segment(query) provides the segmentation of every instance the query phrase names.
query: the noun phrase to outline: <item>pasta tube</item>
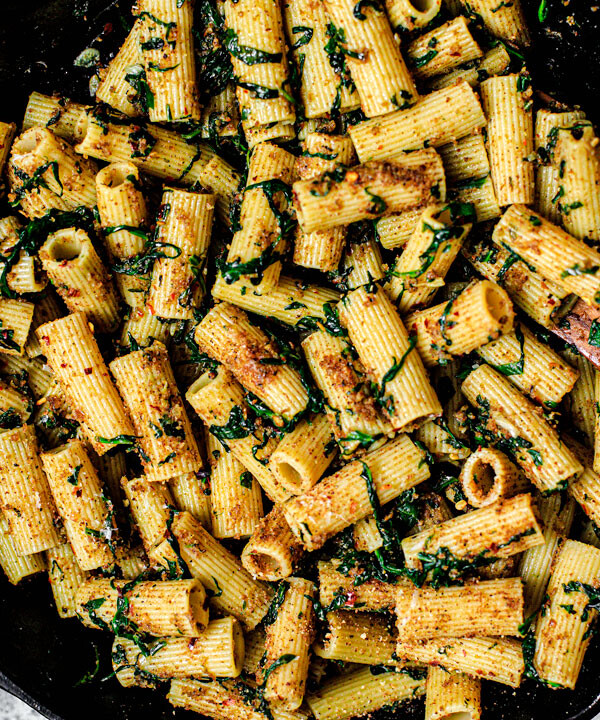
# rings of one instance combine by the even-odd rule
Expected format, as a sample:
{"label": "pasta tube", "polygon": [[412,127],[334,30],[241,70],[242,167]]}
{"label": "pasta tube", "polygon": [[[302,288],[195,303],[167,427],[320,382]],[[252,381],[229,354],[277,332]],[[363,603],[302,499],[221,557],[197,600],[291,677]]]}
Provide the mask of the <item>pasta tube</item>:
{"label": "pasta tube", "polygon": [[[85,627],[104,629],[110,628],[119,636],[119,623],[155,636],[175,636],[200,637],[208,627],[208,603],[205,591],[198,579],[167,581],[131,581],[97,578],[92,578],[82,582],[77,591],[77,614]],[[88,608],[93,608],[94,612],[90,613]]]}
{"label": "pasta tube", "polygon": [[389,623],[384,619],[370,613],[339,611],[327,613],[327,632],[322,640],[318,641],[314,648],[315,654],[320,657],[332,660],[372,665],[395,665],[394,655],[396,643],[395,633],[390,630]]}
{"label": "pasta tube", "polygon": [[395,606],[396,589],[398,585],[390,583],[384,583],[376,578],[354,585],[355,575],[352,571],[344,574],[337,569],[336,563],[341,561],[318,561],[320,603],[325,607],[329,606],[335,599],[341,596],[345,597],[344,609],[357,609],[374,612],[386,611],[392,613]]}
{"label": "pasta tube", "polygon": [[470,506],[478,508],[493,504],[499,500],[510,497],[527,488],[527,483],[522,477],[518,469],[504,453],[494,448],[480,447],[467,458],[460,472],[460,484]]}
{"label": "pasta tube", "polygon": [[146,73],[146,79],[153,99],[147,103],[150,120],[154,122],[180,122],[201,119],[201,115],[196,78],[196,70],[193,31],[193,6],[192,2],[182,3],[177,0],[142,0],[137,8],[139,20],[138,37],[140,54]]}
{"label": "pasta tube", "polygon": [[481,682],[462,673],[449,673],[442,667],[429,666],[426,684],[425,720],[451,720],[451,718],[461,718],[461,720],[481,720]]}
{"label": "pasta tube", "polygon": [[35,432],[31,425],[24,425],[17,428],[0,432],[0,510],[8,523],[11,537],[18,555],[32,555],[60,544],[60,537],[58,531],[58,514],[38,455],[38,444]]}
{"label": "pasta tube", "polygon": [[600,266],[600,253],[573,237],[538,214],[522,205],[514,205],[506,211],[494,230],[493,239],[495,243],[509,250],[547,279],[557,284],[567,293],[574,293],[595,307],[600,307],[600,278],[597,274]]}
{"label": "pasta tube", "polygon": [[509,499],[502,500],[481,509],[470,512],[439,524],[404,539],[402,543],[407,567],[423,566],[424,560],[437,557],[459,558],[468,559],[475,562],[475,558],[491,561],[513,555],[544,542],[541,526],[537,518],[532,496],[528,494],[521,494]]}
{"label": "pasta tube", "polygon": [[202,459],[181,397],[174,378],[166,348],[161,343],[155,342],[148,348],[130,353],[112,361],[109,366],[133,423],[142,451],[141,457],[145,473],[149,481],[164,481],[177,476],[198,471],[202,468]]}
{"label": "pasta tube", "polygon": [[252,576],[261,580],[274,582],[290,576],[293,572],[296,564],[304,552],[303,547],[293,534],[285,519],[282,505],[275,505],[271,511],[258,523],[242,553],[241,558],[242,564]]}
{"label": "pasta tube", "polygon": [[171,525],[175,509],[174,502],[167,485],[149,482],[143,477],[130,479],[122,478],[122,485],[126,499],[126,503],[134,521],[147,554],[152,562],[160,561],[160,557],[156,550],[167,535]]}
{"label": "pasta tube", "polygon": [[75,129],[82,112],[86,111],[86,106],[75,102],[66,97],[50,96],[37,92],[32,92],[29,97],[23,120],[23,130],[27,130],[33,127],[50,127],[53,133],[69,142],[73,142],[77,138]]}
{"label": "pasta tube", "polygon": [[449,300],[433,307],[413,313],[406,320],[408,330],[416,335],[416,347],[426,368],[448,361],[452,356],[465,354],[512,330],[514,314],[509,295],[499,286],[485,279],[471,284],[460,293]]}
{"label": "pasta tube", "polygon": [[369,162],[346,170],[341,168],[313,180],[298,180],[293,185],[295,207],[301,228],[306,233],[332,228],[358,221],[422,207],[440,197],[445,190],[443,165],[440,158],[434,150],[423,150],[385,161]]}
{"label": "pasta tube", "polygon": [[150,89],[146,80],[146,74],[141,63],[142,58],[139,45],[138,36],[142,23],[141,19],[136,21],[117,53],[110,62],[103,77],[98,86],[95,96],[97,102],[104,103],[130,117],[135,117],[145,113],[154,102],[154,96]]}
{"label": "pasta tube", "polygon": [[[48,576],[55,604],[59,617],[63,618],[76,617],[76,595],[79,585],[84,581],[88,574],[81,569],[70,544],[67,542],[46,551],[46,560],[48,568]],[[26,556],[33,558],[34,556]]]}
{"label": "pasta tube", "polygon": [[471,87],[476,87],[482,81],[492,76],[500,75],[508,69],[510,64],[510,55],[501,43],[486,52],[483,57],[473,62],[466,63],[465,65],[445,74],[436,76],[429,80],[428,85],[431,90],[438,90],[449,87],[463,80],[467,82]]}
{"label": "pasta tube", "polygon": [[247,316],[242,310],[226,303],[220,303],[210,310],[197,327],[194,338],[200,349],[221,362],[233,373],[240,383],[264,402],[274,412],[288,421],[306,408],[308,400],[308,396],[297,370],[287,364],[280,364],[281,358],[277,349],[261,329],[251,324]]}
{"label": "pasta tube", "polygon": [[23,300],[0,298],[0,354],[5,354],[19,356],[23,355],[28,336],[32,323],[34,311],[34,304]]}
{"label": "pasta tube", "polygon": [[353,461],[323,480],[305,494],[291,498],[284,506],[285,517],[293,532],[309,551],[323,546],[327,539],[372,512],[378,501],[381,506],[429,477],[428,465],[423,462],[424,454],[407,435],[402,434],[379,448],[365,455],[362,460]]}
{"label": "pasta tube", "polygon": [[418,94],[412,77],[403,59],[384,11],[379,5],[361,5],[355,13],[355,4],[350,0],[326,0],[325,5],[333,26],[332,32],[345,58],[360,98],[362,110],[367,117],[381,116],[392,112],[398,108],[408,107],[418,99]]}
{"label": "pasta tube", "polygon": [[431,588],[399,587],[396,592],[396,625],[401,643],[447,636],[456,637],[475,636],[487,633],[494,636],[519,636],[519,627],[523,621],[523,588],[520,578],[506,578],[453,587]]}
{"label": "pasta tube", "polygon": [[510,382],[490,366],[482,365],[468,375],[462,385],[462,391],[470,403],[481,411],[482,434],[489,433],[490,444],[503,443],[514,457],[527,477],[542,492],[548,493],[563,489],[580,474],[583,468],[581,464],[569,449],[565,447],[556,431],[536,409],[534,405],[512,386]]}
{"label": "pasta tube", "polygon": [[339,315],[359,356],[369,375],[377,383],[377,402],[383,409],[392,427],[396,430],[409,430],[426,420],[441,414],[441,406],[428,378],[419,354],[414,352],[415,341],[411,339],[391,301],[382,288],[375,286],[371,292],[365,286],[354,291],[344,297],[340,305]]}
{"label": "pasta tube", "polygon": [[132,444],[133,428],[127,415],[122,401],[111,379],[103,358],[85,316],[81,313],[75,313],[40,326],[36,332],[49,363],[72,409],[77,415],[86,436],[95,451],[101,456],[116,444]]}
{"label": "pasta tube", "polygon": [[41,454],[41,461],[58,510],[63,521],[66,533],[81,569],[86,571],[109,565],[115,558],[117,535],[117,530],[112,502],[105,493],[99,477],[82,443],[78,440],[74,440],[55,449]]}
{"label": "pasta tube", "polygon": [[400,32],[404,30],[411,30],[426,27],[437,15],[441,11],[442,0],[427,0],[414,2],[411,0],[385,0],[385,7],[392,26],[395,32]]}
{"label": "pasta tube", "polygon": [[[395,158],[403,151],[420,149],[426,147],[438,147],[470,134],[487,123],[476,95],[466,81],[461,81],[455,85],[426,95],[412,108],[397,111],[381,118],[374,118],[350,127],[349,132],[357,152],[360,162]],[[454,108],[452,113],[447,112],[448,107]]]}
{"label": "pasta tube", "polygon": [[47,278],[40,277],[39,269],[34,256],[28,254],[23,250],[19,251],[18,257],[12,259],[19,237],[18,232],[22,226],[15,216],[9,216],[0,220],[0,260],[5,257],[7,266],[4,276],[9,290],[19,294],[42,291],[47,283]]}
{"label": "pasta tube", "polygon": [[196,473],[185,473],[169,480],[169,488],[178,510],[187,511],[206,528],[211,530],[216,534],[215,530],[212,526],[212,511],[214,496],[211,496],[211,488],[203,470]]}
{"label": "pasta tube", "polygon": [[106,333],[114,331],[120,322],[118,300],[111,279],[89,236],[83,229],[67,228],[51,234],[39,251],[39,256],[44,268],[61,297],[72,313],[84,313],[100,332]]}
{"label": "pasta tube", "polygon": [[10,123],[0,122],[0,173],[3,173],[10,151],[11,146],[17,131],[17,127],[15,123]]}
{"label": "pasta tube", "polygon": [[14,586],[24,579],[39,572],[43,572],[46,568],[45,556],[39,553],[24,555],[19,554],[18,549],[10,532],[8,523],[4,516],[0,514],[0,565],[9,582]]}

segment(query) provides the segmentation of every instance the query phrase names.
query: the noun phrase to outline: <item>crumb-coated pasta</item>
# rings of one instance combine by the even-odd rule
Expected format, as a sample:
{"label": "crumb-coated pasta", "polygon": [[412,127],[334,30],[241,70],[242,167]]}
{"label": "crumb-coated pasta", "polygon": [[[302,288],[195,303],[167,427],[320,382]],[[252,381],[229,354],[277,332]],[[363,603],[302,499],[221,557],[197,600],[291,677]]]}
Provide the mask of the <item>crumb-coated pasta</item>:
{"label": "crumb-coated pasta", "polygon": [[481,720],[481,683],[478,679],[470,677],[464,673],[454,672],[449,673],[445,668],[441,667],[430,666],[427,673],[426,688],[425,720],[451,720],[451,718],[461,718],[461,720]]}
{"label": "crumb-coated pasta", "polygon": [[[69,541],[46,550],[46,561],[48,572],[48,579],[51,587],[55,605],[58,614],[60,618],[76,617],[77,611],[76,595],[78,587],[87,577],[88,573],[81,570]],[[26,558],[34,558],[37,556],[26,556]]]}
{"label": "crumb-coated pasta", "polygon": [[4,515],[0,514],[0,566],[9,582],[14,585],[35,574],[46,570],[46,564],[43,552],[24,555],[20,554],[9,528],[9,524]]}
{"label": "crumb-coated pasta", "polygon": [[390,629],[389,624],[386,620],[370,613],[356,612],[350,612],[342,610],[327,613],[328,630],[323,640],[315,645],[314,650],[317,656],[331,660],[336,660],[361,664],[374,665],[380,664],[389,665],[395,664],[394,657],[396,642],[395,632]]}
{"label": "crumb-coated pasta", "polygon": [[506,454],[496,448],[480,447],[466,459],[460,473],[460,481],[463,492],[470,506],[477,508],[487,506],[501,499],[509,497],[527,489],[528,482],[523,479],[517,467]]}

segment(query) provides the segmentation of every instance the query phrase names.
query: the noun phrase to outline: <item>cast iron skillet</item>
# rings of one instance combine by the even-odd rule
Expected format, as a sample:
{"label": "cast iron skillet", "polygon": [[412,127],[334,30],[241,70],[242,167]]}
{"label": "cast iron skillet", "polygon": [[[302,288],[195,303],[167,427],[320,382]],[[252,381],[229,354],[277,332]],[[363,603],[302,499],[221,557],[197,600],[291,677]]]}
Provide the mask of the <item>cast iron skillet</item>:
{"label": "cast iron skillet", "polygon": [[[132,720],[173,716],[173,710],[160,692],[121,688],[114,679],[99,680],[109,674],[110,639],[101,632],[84,629],[77,620],[60,620],[56,614],[45,575],[28,580],[16,589],[0,578],[0,685],[52,720],[105,720],[109,718]],[[29,91],[64,92],[83,102],[89,101],[86,74],[72,67],[73,58],[103,30],[106,44],[123,37],[116,0],[0,0],[0,121],[21,120]],[[561,101],[581,104],[591,118],[598,119],[597,97],[600,93],[600,57],[599,42],[600,9],[593,11],[594,0],[570,0],[566,8],[561,0],[547,0],[548,18],[542,27],[536,16],[539,0],[524,0],[536,44],[528,64],[534,76],[534,86],[556,96]],[[600,677],[597,670],[600,647],[594,640],[588,651],[576,691],[552,691],[528,681],[517,691],[492,683],[484,683],[483,698],[485,720],[565,720],[591,720],[600,710]],[[76,686],[78,680],[95,666],[95,647],[102,658],[100,671],[92,683]],[[395,713],[395,717],[423,717],[421,703]],[[183,711],[175,711],[177,717],[191,716]],[[131,0],[122,0],[125,11]],[[393,713],[381,717],[394,718]]]}

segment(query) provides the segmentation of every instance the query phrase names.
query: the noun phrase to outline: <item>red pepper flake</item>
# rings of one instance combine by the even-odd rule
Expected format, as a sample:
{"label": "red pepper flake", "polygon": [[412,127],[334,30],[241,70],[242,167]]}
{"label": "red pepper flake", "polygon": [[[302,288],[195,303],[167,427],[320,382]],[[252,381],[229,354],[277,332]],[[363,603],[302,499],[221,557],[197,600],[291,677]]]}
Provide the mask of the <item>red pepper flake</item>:
{"label": "red pepper flake", "polygon": [[48,336],[45,335],[41,337],[42,342],[47,345],[51,344],[50,343],[50,340]]}
{"label": "red pepper flake", "polygon": [[88,375],[92,374],[93,370],[92,366],[84,369],[85,374]]}

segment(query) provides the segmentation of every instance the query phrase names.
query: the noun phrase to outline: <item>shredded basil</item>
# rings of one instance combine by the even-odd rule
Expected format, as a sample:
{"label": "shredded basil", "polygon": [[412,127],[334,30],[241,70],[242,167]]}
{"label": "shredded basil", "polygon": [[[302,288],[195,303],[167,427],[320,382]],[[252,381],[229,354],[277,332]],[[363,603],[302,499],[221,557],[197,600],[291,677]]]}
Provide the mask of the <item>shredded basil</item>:
{"label": "shredded basil", "polygon": [[520,346],[520,356],[518,360],[509,363],[498,365],[493,365],[494,368],[505,376],[518,375],[522,375],[524,371],[525,359],[524,343],[525,339],[520,325],[515,326],[515,334]]}

